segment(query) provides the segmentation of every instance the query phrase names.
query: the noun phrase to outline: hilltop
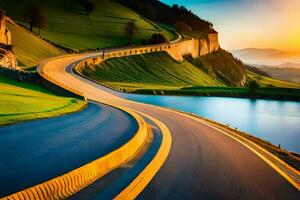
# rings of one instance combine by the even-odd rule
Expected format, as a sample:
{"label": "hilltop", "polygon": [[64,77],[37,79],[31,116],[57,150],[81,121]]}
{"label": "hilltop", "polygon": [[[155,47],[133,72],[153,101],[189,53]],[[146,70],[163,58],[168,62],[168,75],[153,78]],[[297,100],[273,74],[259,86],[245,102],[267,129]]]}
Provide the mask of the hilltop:
{"label": "hilltop", "polygon": [[[31,5],[38,5],[45,18],[45,26],[41,29],[40,34],[42,37],[60,46],[76,50],[94,49],[112,47],[126,45],[127,43],[124,34],[124,28],[128,21],[134,21],[138,27],[139,31],[134,39],[134,43],[140,43],[144,39],[149,39],[155,33],[162,33],[170,40],[174,39],[178,36],[171,31],[165,29],[145,18],[128,8],[116,2],[107,0],[92,0],[94,10],[88,15],[86,13],[79,0],[45,0],[41,1],[35,0],[2,0],[0,3],[0,8],[5,10],[9,16],[13,18],[17,22],[29,28],[29,24],[24,21],[23,15],[26,10],[26,6]],[[37,33],[40,31],[36,28],[32,29]]]}

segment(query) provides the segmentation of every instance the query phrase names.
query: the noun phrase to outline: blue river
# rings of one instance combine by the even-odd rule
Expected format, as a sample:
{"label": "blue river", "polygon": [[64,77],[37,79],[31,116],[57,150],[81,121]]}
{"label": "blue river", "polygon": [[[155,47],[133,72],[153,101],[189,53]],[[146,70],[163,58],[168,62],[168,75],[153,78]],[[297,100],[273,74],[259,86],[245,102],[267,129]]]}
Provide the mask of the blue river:
{"label": "blue river", "polygon": [[142,95],[128,94],[118,94],[122,97],[131,100],[180,110],[192,113],[225,124],[243,131],[255,136],[271,142],[293,152],[300,153],[300,102],[269,100],[254,100],[243,98],[211,97],[170,96]]}

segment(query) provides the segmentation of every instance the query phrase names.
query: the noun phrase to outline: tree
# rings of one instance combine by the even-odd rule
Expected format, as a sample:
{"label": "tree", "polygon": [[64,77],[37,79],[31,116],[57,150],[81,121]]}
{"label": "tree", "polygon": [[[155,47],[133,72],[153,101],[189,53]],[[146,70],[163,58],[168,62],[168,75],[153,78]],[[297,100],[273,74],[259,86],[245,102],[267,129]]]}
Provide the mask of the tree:
{"label": "tree", "polygon": [[38,28],[38,34],[40,34],[40,29],[45,28],[46,25],[45,18],[44,14],[42,10],[38,5],[32,4],[27,4],[25,8],[25,10],[23,16],[24,20],[29,24],[29,28],[32,33],[34,27]]}
{"label": "tree", "polygon": [[179,8],[178,4],[173,4],[172,7],[173,10],[179,10]]}
{"label": "tree", "polygon": [[169,42],[167,38],[162,34],[160,33],[156,33],[158,34],[153,34],[150,40],[149,41],[150,44],[156,44],[167,43]]}
{"label": "tree", "polygon": [[138,28],[135,23],[134,21],[128,21],[126,24],[126,25],[124,29],[126,38],[127,38],[128,42],[128,44],[132,44],[133,37],[138,33]]}
{"label": "tree", "polygon": [[87,15],[89,16],[90,13],[93,12],[94,8],[94,4],[88,0],[80,0],[80,4],[84,9]]}
{"label": "tree", "polygon": [[192,29],[188,24],[183,21],[180,21],[176,23],[175,26],[178,33],[187,33],[192,31]]}
{"label": "tree", "polygon": [[249,86],[249,92],[253,94],[253,92],[254,94],[259,87],[260,89],[260,85],[254,80],[251,80],[249,83],[248,88]]}
{"label": "tree", "polygon": [[158,14],[156,9],[152,6],[150,4],[146,4],[144,7],[144,12],[147,17],[151,19],[156,20],[157,18],[157,14]]}

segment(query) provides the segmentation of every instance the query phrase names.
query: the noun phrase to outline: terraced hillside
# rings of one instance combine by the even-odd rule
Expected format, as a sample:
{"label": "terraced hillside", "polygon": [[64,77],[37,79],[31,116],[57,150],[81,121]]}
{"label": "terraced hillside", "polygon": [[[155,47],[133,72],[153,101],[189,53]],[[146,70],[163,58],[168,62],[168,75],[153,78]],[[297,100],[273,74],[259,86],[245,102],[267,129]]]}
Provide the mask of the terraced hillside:
{"label": "terraced hillside", "polygon": [[121,90],[129,92],[141,89],[151,89],[155,90],[178,89],[190,86],[225,86],[222,82],[217,79],[210,76],[206,73],[192,64],[188,61],[178,62],[174,60],[165,52],[159,52],[157,53],[151,53],[126,57],[109,59],[97,66],[89,66],[82,69],[83,74],[106,85],[115,89]]}
{"label": "terraced hillside", "polygon": [[43,118],[48,117],[55,116],[76,111],[82,108],[86,103],[83,101],[76,99],[57,96],[45,89],[40,86],[32,84],[25,84],[12,81],[2,77],[0,77],[0,94],[1,98],[0,105],[0,125],[15,123],[21,121]]}
{"label": "terraced hillside", "polygon": [[[41,32],[41,36],[53,42],[62,46],[74,49],[91,49],[116,46],[125,45],[127,41],[124,36],[124,27],[128,21],[135,21],[139,31],[134,39],[134,43],[140,43],[142,39],[149,39],[153,33],[161,32],[171,39],[177,36],[173,33],[169,32],[150,22],[131,10],[115,2],[107,0],[93,0],[94,8],[93,12],[89,15],[87,15],[78,0],[45,0],[41,1],[37,0],[0,0],[0,8],[6,10],[8,15],[17,21],[22,23],[27,26],[22,17],[26,6],[32,2],[36,2],[36,4],[40,6],[45,16],[46,26]],[[35,28],[34,31],[38,32]]]}
{"label": "terraced hillside", "polygon": [[41,61],[51,57],[53,57],[65,54],[65,52],[57,48],[40,38],[35,36],[24,28],[10,23],[6,23],[12,35],[12,44],[18,61],[18,65],[23,68],[26,68],[34,66],[41,62]]}

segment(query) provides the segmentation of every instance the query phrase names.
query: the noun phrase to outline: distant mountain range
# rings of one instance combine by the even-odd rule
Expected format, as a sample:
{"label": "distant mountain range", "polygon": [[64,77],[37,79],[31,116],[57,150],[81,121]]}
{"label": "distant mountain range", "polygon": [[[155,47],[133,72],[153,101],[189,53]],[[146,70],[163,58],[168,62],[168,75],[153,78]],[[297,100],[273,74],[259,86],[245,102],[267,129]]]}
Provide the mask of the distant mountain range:
{"label": "distant mountain range", "polygon": [[266,68],[293,68],[300,69],[300,63],[282,63],[284,64],[274,65],[267,65],[257,64],[254,66],[261,68],[261,67]]}
{"label": "distant mountain range", "polygon": [[[260,65],[282,65],[282,64],[286,65],[285,63],[289,64],[291,63],[295,64],[300,65],[300,50],[290,50],[270,49],[269,49],[247,48],[243,49],[230,51],[232,52],[234,56],[238,58],[244,62],[249,64]],[[291,67],[296,67],[294,66],[288,66]]]}

